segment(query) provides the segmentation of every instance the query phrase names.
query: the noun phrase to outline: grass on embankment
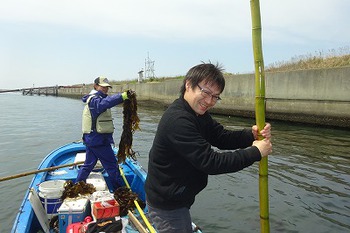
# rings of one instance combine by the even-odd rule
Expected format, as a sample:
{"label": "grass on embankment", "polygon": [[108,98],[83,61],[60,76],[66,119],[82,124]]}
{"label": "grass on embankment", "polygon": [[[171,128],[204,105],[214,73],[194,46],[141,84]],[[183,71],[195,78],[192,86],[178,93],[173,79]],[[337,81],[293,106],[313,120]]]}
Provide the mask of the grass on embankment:
{"label": "grass on embankment", "polygon": [[297,70],[313,69],[332,68],[342,67],[346,66],[350,66],[350,51],[349,47],[344,47],[337,50],[333,49],[326,53],[320,52],[316,52],[314,55],[312,54],[303,55],[294,57],[289,61],[276,62],[265,67],[265,71],[270,72],[290,71]]}
{"label": "grass on embankment", "polygon": [[[301,55],[293,57],[288,61],[282,61],[273,63],[265,66],[265,72],[282,72],[298,70],[335,68],[340,67],[350,66],[350,47],[342,47],[337,50],[333,49],[327,52],[319,51],[314,54]],[[143,80],[145,82],[158,82],[171,79],[183,79],[185,76],[178,76],[174,77],[155,77]],[[137,79],[129,81],[110,81],[114,84],[137,83]],[[254,73],[253,71],[250,73]]]}

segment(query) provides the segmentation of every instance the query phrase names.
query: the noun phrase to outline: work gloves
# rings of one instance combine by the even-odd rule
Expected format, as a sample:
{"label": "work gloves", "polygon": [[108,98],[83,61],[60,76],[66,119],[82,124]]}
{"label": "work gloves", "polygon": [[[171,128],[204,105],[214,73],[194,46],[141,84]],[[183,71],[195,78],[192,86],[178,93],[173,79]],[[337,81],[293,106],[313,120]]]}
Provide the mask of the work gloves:
{"label": "work gloves", "polygon": [[135,95],[135,91],[134,91],[130,89],[131,90],[128,90],[122,93],[122,97],[123,101],[127,100],[127,99],[131,98],[131,96]]}

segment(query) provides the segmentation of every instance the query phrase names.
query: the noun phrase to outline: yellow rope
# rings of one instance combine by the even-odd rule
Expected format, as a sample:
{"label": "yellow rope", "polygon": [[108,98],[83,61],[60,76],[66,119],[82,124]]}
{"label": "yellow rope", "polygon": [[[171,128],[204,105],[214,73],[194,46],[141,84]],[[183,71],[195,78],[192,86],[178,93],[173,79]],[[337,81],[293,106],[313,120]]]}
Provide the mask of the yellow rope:
{"label": "yellow rope", "polygon": [[[134,199],[134,203],[137,209],[141,216],[147,227],[151,233],[156,233],[155,229],[153,227],[149,222],[138,202],[135,200]],[[120,173],[127,187],[127,188],[131,189],[129,184],[121,167],[119,166]]]}

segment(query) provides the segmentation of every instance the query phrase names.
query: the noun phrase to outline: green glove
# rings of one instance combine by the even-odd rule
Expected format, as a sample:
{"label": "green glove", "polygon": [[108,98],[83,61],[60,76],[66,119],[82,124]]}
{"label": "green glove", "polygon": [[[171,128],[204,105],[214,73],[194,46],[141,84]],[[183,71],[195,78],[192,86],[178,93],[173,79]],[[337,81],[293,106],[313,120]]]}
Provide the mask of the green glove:
{"label": "green glove", "polygon": [[122,93],[122,97],[123,101],[127,100],[128,98],[127,92],[126,91]]}

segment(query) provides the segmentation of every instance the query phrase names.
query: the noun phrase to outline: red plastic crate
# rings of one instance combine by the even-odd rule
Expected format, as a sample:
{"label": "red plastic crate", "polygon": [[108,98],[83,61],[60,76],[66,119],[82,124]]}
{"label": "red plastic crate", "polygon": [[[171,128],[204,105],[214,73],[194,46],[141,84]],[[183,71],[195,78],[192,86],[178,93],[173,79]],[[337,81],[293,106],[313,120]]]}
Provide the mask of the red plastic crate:
{"label": "red plastic crate", "polygon": [[120,209],[119,204],[116,200],[112,199],[113,200],[109,200],[96,202],[93,204],[93,215],[97,218],[95,219],[107,218],[112,217],[119,216],[120,212]]}

